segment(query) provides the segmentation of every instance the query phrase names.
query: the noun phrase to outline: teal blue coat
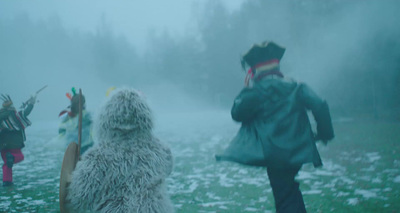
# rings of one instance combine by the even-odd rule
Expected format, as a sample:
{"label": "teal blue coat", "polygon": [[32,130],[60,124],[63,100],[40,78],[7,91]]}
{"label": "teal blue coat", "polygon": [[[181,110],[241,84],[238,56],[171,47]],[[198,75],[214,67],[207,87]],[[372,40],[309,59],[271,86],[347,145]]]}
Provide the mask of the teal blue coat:
{"label": "teal blue coat", "polygon": [[[217,160],[223,160],[232,161],[248,165],[281,168],[292,166],[300,166],[306,163],[312,163],[317,167],[323,165],[315,143],[318,140],[327,141],[333,139],[334,135],[329,109],[327,103],[321,99],[305,84],[282,78],[276,77],[267,77],[257,82],[250,88],[244,88],[235,99],[231,112],[232,118],[236,121],[242,123],[241,128],[224,153],[216,156]],[[317,124],[316,131],[316,135],[312,130],[307,111],[311,111]]]}

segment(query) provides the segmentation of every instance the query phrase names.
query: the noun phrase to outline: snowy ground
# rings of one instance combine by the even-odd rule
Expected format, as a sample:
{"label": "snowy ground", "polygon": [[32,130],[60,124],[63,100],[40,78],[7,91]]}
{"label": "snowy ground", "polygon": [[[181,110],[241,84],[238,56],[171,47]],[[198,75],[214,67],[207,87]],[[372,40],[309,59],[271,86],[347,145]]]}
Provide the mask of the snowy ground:
{"label": "snowy ground", "polygon": [[[172,200],[178,212],[274,212],[273,198],[265,168],[248,167],[228,162],[216,163],[213,155],[222,151],[233,137],[239,127],[230,118],[229,112],[221,111],[214,111],[194,114],[184,113],[157,116],[156,135],[171,147],[174,157],[174,171],[167,181]],[[400,208],[400,161],[399,136],[395,137],[400,129],[400,124],[384,124],[381,131],[361,123],[359,127],[350,121],[335,123],[337,137],[331,145],[319,147],[324,163],[324,167],[316,170],[309,165],[304,166],[297,178],[300,182],[308,212],[398,212]],[[0,212],[58,212],[58,191],[60,167],[65,147],[56,141],[57,122],[36,122],[27,131],[28,140],[24,149],[25,161],[14,166],[14,187],[4,188],[0,191]],[[375,132],[368,130],[372,128]]]}

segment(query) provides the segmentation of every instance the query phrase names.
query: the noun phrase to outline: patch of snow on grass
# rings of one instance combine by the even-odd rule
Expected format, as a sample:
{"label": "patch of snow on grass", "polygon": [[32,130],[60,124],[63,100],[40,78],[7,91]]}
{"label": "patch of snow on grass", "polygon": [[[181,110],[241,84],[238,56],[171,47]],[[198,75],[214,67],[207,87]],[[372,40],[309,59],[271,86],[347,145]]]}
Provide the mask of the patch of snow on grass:
{"label": "patch of snow on grass", "polygon": [[260,177],[253,177],[255,178],[247,177],[238,177],[234,176],[234,179],[239,183],[245,184],[248,185],[254,185],[260,187],[267,185],[267,177],[264,178]]}
{"label": "patch of snow on grass", "polygon": [[221,200],[221,197],[216,196],[215,193],[207,192],[206,195],[207,197],[213,200]]}
{"label": "patch of snow on grass", "polygon": [[248,207],[244,209],[245,211],[254,212],[259,212],[259,210],[255,208],[249,207]]}
{"label": "patch of snow on grass", "polygon": [[340,177],[339,179],[345,183],[348,184],[354,184],[355,182],[355,181],[349,178],[345,177]]}
{"label": "patch of snow on grass", "polygon": [[0,203],[0,207],[5,208],[9,207],[10,206],[12,202],[10,201],[3,201]]}
{"label": "patch of snow on grass", "polygon": [[398,183],[400,183],[400,175],[396,177],[393,179],[393,182]]}
{"label": "patch of snow on grass", "polygon": [[22,196],[20,195],[14,195],[13,198],[16,199],[22,198]]}
{"label": "patch of snow on grass", "polygon": [[222,206],[228,204],[233,203],[233,201],[219,201],[215,202],[211,202],[199,204],[202,206],[205,207]]}
{"label": "patch of snow on grass", "polygon": [[358,198],[350,198],[346,200],[347,204],[350,205],[354,205],[358,204],[359,201]]}
{"label": "patch of snow on grass", "polygon": [[259,202],[266,202],[268,199],[266,196],[264,197],[259,197],[258,203]]}
{"label": "patch of snow on grass", "polygon": [[338,192],[336,196],[338,197],[347,196],[351,194],[348,192]]}
{"label": "patch of snow on grass", "polygon": [[229,178],[225,177],[228,175],[226,174],[220,174],[219,178],[220,176],[220,178],[219,182],[221,186],[226,187],[232,187],[236,184],[233,184],[233,181]]}
{"label": "patch of snow on grass", "polygon": [[312,179],[316,179],[316,177],[314,177],[314,175],[310,172],[305,171],[301,171],[297,174],[299,175],[295,178],[299,180]]}
{"label": "patch of snow on grass", "polygon": [[372,182],[373,183],[382,183],[382,180],[378,177],[377,177],[373,179]]}
{"label": "patch of snow on grass", "polygon": [[368,158],[369,162],[371,162],[371,163],[376,161],[380,159],[381,157],[378,152],[372,152],[370,153],[366,153],[366,155]]}
{"label": "patch of snow on grass", "polygon": [[179,209],[180,208],[184,205],[180,204],[174,204],[175,207]]}
{"label": "patch of snow on grass", "polygon": [[369,181],[367,182],[371,181],[372,177],[370,176],[363,176],[359,177],[360,180]]}
{"label": "patch of snow on grass", "polygon": [[381,172],[385,173],[397,173],[400,171],[397,169],[386,169]]}
{"label": "patch of snow on grass", "polygon": [[240,174],[248,174],[248,171],[245,169],[241,169],[237,172]]}
{"label": "patch of snow on grass", "polygon": [[306,191],[302,192],[303,196],[305,194],[319,194],[323,191],[321,190],[308,190],[310,191]]}
{"label": "patch of snow on grass", "polygon": [[388,188],[383,189],[384,192],[392,191],[392,188],[386,187]]}
{"label": "patch of snow on grass", "polygon": [[340,172],[341,173],[345,172],[346,171],[346,167],[340,165],[332,162],[331,160],[325,160],[324,163],[323,167],[322,167],[324,170],[333,171],[336,173]]}
{"label": "patch of snow on grass", "polygon": [[33,200],[29,202],[31,202],[31,204],[36,205],[42,205],[47,203],[43,200]]}
{"label": "patch of snow on grass", "polygon": [[325,176],[332,176],[335,174],[333,172],[321,170],[316,170],[315,173],[316,175]]}
{"label": "patch of snow on grass", "polygon": [[198,183],[197,182],[193,182],[189,187],[189,189],[184,192],[187,193],[192,193],[197,189],[198,185]]}
{"label": "patch of snow on grass", "polygon": [[371,165],[370,167],[361,169],[361,171],[370,172],[375,171],[375,166]]}
{"label": "patch of snow on grass", "polygon": [[368,190],[358,189],[356,189],[355,192],[355,194],[361,195],[365,198],[367,199],[372,198],[376,198],[378,197],[376,193]]}

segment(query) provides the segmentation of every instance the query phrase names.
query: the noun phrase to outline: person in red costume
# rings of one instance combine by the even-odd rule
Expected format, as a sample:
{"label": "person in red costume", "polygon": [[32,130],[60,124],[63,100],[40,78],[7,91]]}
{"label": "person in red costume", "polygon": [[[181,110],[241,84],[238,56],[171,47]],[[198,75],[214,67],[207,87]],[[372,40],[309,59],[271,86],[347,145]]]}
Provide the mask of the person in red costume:
{"label": "person in red costume", "polygon": [[1,156],[5,164],[2,166],[3,174],[3,186],[13,186],[13,178],[12,169],[14,164],[21,162],[25,158],[21,150],[25,145],[24,143],[26,139],[25,132],[25,128],[31,125],[31,123],[27,117],[31,112],[36,101],[36,96],[33,96],[27,101],[24,109],[20,111],[16,110],[11,99],[9,95],[2,95],[3,102],[2,107],[0,110],[0,142]]}

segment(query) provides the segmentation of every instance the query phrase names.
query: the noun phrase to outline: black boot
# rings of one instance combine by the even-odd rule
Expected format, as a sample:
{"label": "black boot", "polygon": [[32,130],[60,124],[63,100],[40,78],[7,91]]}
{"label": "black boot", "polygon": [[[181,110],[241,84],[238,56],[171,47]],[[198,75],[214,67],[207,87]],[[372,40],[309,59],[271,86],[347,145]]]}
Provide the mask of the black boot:
{"label": "black boot", "polygon": [[6,155],[6,165],[10,168],[14,167],[13,166],[15,157],[9,152],[7,152]]}
{"label": "black boot", "polygon": [[13,182],[7,181],[3,181],[3,187],[6,187],[14,185]]}

